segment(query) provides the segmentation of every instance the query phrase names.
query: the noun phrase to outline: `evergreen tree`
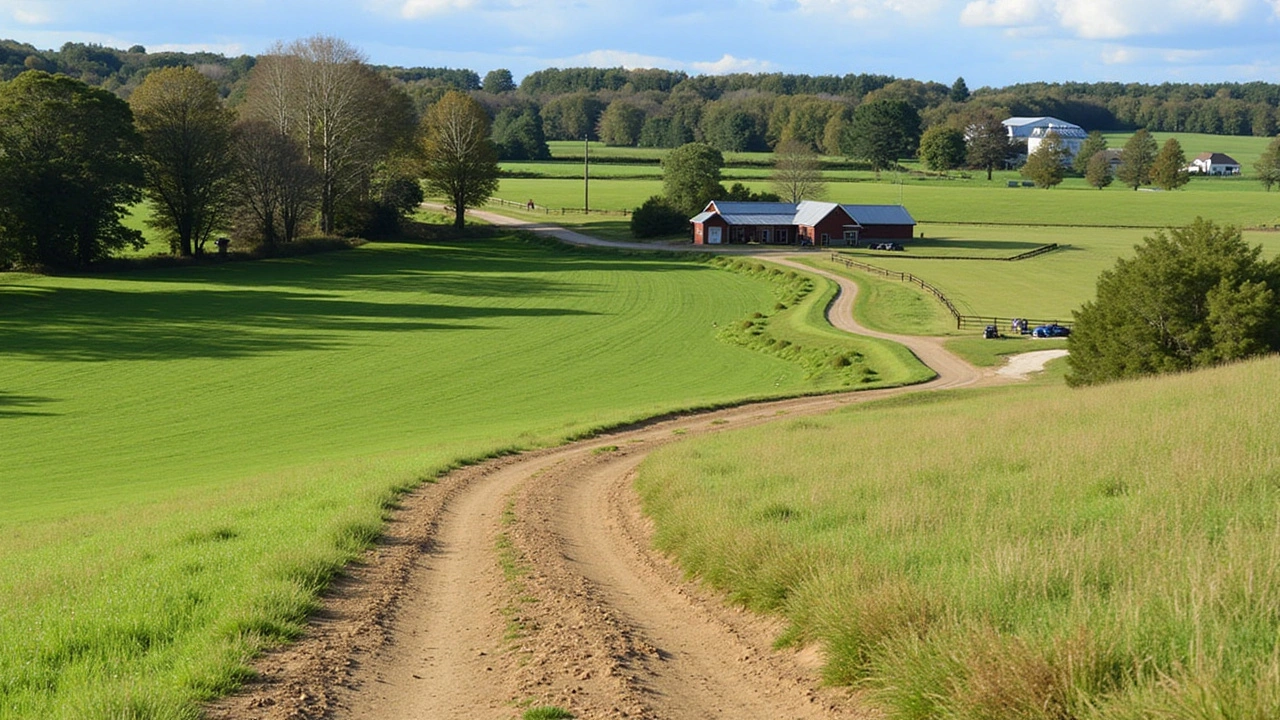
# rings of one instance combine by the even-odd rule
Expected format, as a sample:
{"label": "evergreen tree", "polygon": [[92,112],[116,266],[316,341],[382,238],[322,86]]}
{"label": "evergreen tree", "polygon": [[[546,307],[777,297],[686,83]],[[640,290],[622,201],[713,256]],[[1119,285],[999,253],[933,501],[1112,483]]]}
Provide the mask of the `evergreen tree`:
{"label": "evergreen tree", "polygon": [[1075,326],[1068,340],[1070,372],[1068,382],[1073,385],[1086,385],[1145,375],[1190,370],[1280,349],[1280,303],[1276,303],[1276,289],[1280,287],[1280,260],[1263,261],[1261,247],[1248,247],[1237,227],[1221,227],[1199,218],[1189,226],[1158,231],[1136,247],[1135,257],[1119,259],[1113,269],[1103,272],[1098,279],[1096,297],[1075,313]]}
{"label": "evergreen tree", "polygon": [[915,154],[920,138],[920,117],[915,108],[906,102],[898,100],[877,100],[862,104],[854,111],[853,122],[845,129],[840,148],[847,157],[868,161],[877,172],[895,164],[898,159]]}
{"label": "evergreen tree", "polygon": [[952,102],[959,103],[967,102],[970,92],[963,77],[958,77],[951,87],[949,94],[949,98]]}
{"label": "evergreen tree", "polygon": [[1095,130],[1090,132],[1073,160],[1073,167],[1078,174],[1087,175],[1088,165],[1097,153],[1107,150],[1107,140],[1100,131]]}
{"label": "evergreen tree", "polygon": [[1121,163],[1116,175],[1119,180],[1127,186],[1136,190],[1143,185],[1149,185],[1151,181],[1151,168],[1158,153],[1158,145],[1145,128],[1137,131],[1126,143],[1121,152]]}
{"label": "evergreen tree", "polygon": [[1170,138],[1161,148],[1152,165],[1151,176],[1153,183],[1165,190],[1173,190],[1186,184],[1189,180],[1189,173],[1186,168],[1187,160],[1179,142],[1174,138]]}

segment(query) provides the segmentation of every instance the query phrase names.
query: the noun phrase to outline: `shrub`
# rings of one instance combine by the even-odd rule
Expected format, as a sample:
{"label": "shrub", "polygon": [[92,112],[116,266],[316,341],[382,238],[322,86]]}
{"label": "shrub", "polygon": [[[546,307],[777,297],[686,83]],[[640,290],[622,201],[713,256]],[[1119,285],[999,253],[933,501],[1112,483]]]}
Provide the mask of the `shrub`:
{"label": "shrub", "polygon": [[633,236],[637,238],[646,238],[677,234],[685,231],[688,226],[688,218],[679,210],[667,204],[665,200],[658,196],[652,196],[639,208],[631,216],[631,231]]}

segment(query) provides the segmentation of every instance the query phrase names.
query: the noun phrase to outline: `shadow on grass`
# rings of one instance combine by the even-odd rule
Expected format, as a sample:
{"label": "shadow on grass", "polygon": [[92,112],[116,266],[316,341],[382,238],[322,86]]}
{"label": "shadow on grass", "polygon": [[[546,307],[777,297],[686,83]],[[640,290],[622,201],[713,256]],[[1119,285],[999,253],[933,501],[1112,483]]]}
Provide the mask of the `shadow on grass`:
{"label": "shadow on grass", "polygon": [[58,414],[24,409],[54,402],[52,398],[18,395],[0,391],[0,419],[15,417],[48,416],[53,416]]}

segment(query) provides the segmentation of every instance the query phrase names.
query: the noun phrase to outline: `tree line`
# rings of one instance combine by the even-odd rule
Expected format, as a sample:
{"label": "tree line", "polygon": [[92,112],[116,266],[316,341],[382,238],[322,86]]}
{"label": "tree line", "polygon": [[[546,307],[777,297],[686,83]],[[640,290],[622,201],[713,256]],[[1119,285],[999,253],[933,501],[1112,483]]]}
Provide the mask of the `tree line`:
{"label": "tree line", "polygon": [[469,95],[456,91],[441,96],[421,118],[401,84],[369,65],[361,53],[340,39],[320,36],[275,45],[252,63],[239,102],[230,103],[204,66],[154,67],[125,98],[72,77],[30,67],[0,86],[0,267],[84,267],[129,247],[143,247],[142,234],[121,223],[130,208],[145,197],[153,210],[149,223],[166,238],[173,255],[202,255],[212,239],[225,233],[270,254],[307,231],[329,236],[374,236],[396,232],[403,215],[422,203],[424,176],[431,191],[454,201],[460,226],[464,207],[476,204],[496,188],[497,158],[486,112]]}

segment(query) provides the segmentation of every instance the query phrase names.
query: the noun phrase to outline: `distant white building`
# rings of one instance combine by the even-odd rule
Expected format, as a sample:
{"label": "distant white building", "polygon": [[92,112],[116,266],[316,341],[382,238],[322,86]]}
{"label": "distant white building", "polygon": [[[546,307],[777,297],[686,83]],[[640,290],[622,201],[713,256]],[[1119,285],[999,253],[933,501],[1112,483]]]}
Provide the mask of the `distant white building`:
{"label": "distant white building", "polygon": [[1070,154],[1066,162],[1071,162],[1079,152],[1087,136],[1087,132],[1081,127],[1053,117],[1011,117],[1002,122],[1007,129],[1011,140],[1026,142],[1028,154],[1035,152],[1049,132],[1056,133]]}
{"label": "distant white building", "polygon": [[1190,174],[1215,175],[1240,175],[1241,167],[1239,163],[1229,156],[1221,153],[1213,153],[1205,152],[1194,158],[1186,169]]}

